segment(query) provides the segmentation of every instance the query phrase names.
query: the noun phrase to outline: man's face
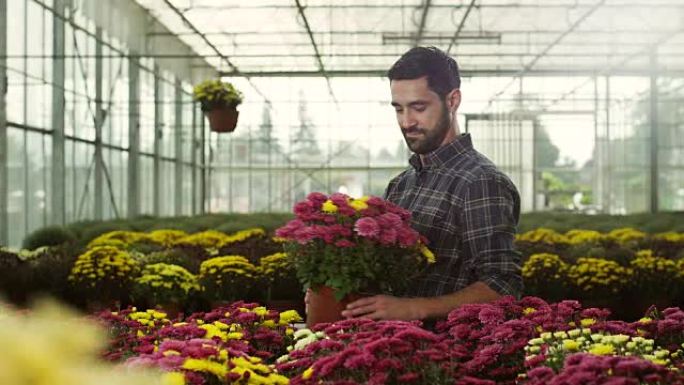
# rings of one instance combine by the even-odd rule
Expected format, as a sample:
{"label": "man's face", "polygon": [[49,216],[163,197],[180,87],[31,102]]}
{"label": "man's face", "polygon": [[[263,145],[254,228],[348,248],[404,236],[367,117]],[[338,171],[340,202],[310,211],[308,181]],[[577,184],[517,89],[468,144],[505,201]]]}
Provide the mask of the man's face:
{"label": "man's face", "polygon": [[418,79],[408,80],[392,80],[390,85],[392,97],[392,105],[395,109],[398,122],[406,142],[411,151],[418,154],[426,154],[449,142],[455,138],[455,131],[452,130],[450,113],[444,100],[428,87],[427,76]]}

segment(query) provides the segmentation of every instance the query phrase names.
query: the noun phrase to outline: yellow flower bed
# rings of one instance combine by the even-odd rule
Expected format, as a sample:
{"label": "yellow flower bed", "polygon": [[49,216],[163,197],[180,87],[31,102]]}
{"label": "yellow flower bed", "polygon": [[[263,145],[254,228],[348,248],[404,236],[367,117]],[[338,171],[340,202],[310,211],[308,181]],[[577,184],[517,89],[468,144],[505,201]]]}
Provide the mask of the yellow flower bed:
{"label": "yellow flower bed", "polygon": [[189,272],[184,268],[180,266],[162,263],[156,263],[144,267],[139,277],[135,279],[133,290],[134,295],[139,298],[146,298],[151,300],[156,304],[178,303],[184,301],[188,294],[201,289],[197,277]]}
{"label": "yellow flower bed", "polygon": [[546,253],[533,254],[524,264],[522,270],[522,275],[525,280],[532,280],[543,275],[546,275],[556,279],[564,279],[570,266],[561,259],[558,255]]}
{"label": "yellow flower bed", "polygon": [[589,292],[598,291],[606,293],[618,293],[626,285],[633,274],[631,269],[622,267],[618,263],[608,260],[596,258],[579,258],[576,264],[570,266],[567,275],[570,283],[585,292]]}
{"label": "yellow flower bed", "polygon": [[189,235],[186,232],[178,230],[161,229],[153,231],[147,234],[147,238],[151,241],[158,244],[168,247],[173,246],[175,242]]}
{"label": "yellow flower bed", "polygon": [[147,234],[141,232],[125,231],[112,231],[101,235],[91,241],[90,242],[87,247],[92,248],[98,246],[111,246],[123,249],[134,243],[147,239]]}
{"label": "yellow flower bed", "polygon": [[605,235],[597,231],[589,230],[574,229],[565,233],[565,236],[568,242],[573,245],[585,243],[597,243],[602,241],[605,237]]}
{"label": "yellow flower bed", "polygon": [[212,258],[203,262],[200,266],[199,280],[203,290],[211,299],[222,300],[235,300],[240,299],[249,291],[250,286],[254,284],[257,273],[257,268],[244,257],[240,256],[232,255]]}
{"label": "yellow flower bed", "polygon": [[241,242],[248,239],[248,238],[265,236],[266,234],[265,230],[260,228],[252,228],[250,229],[242,230],[228,236],[224,239],[222,244],[220,245],[221,247],[235,243]]}
{"label": "yellow flower bed", "polygon": [[274,254],[263,257],[260,259],[260,263],[257,269],[258,273],[264,277],[272,279],[276,276],[281,275],[285,272],[292,269],[292,264],[287,254],[288,253],[280,252]]}
{"label": "yellow flower bed", "polygon": [[214,230],[206,230],[208,231],[201,232],[186,236],[177,240],[173,242],[173,245],[188,245],[199,246],[208,249],[214,248],[215,249],[219,248],[228,238],[228,234]]}
{"label": "yellow flower bed", "polygon": [[671,242],[676,243],[684,242],[684,233],[670,232],[666,232],[662,233],[658,233],[651,235],[654,240]]}
{"label": "yellow flower bed", "polygon": [[96,283],[100,281],[111,281],[115,280],[122,281],[130,280],[138,274],[139,268],[138,263],[126,252],[111,246],[96,246],[78,257],[68,277],[69,282],[77,284],[85,284],[91,287],[95,287]]}
{"label": "yellow flower bed", "polygon": [[516,236],[516,240],[520,241],[536,243],[540,242],[552,244],[563,243],[569,243],[568,238],[564,235],[559,233],[554,230],[546,228],[539,228]]}
{"label": "yellow flower bed", "polygon": [[620,334],[594,333],[588,328],[580,328],[567,331],[547,332],[541,333],[539,338],[531,339],[525,348],[526,354],[526,360],[531,360],[545,348],[545,365],[555,369],[561,368],[567,355],[582,352],[594,355],[609,356],[639,356],[656,364],[667,366],[671,364],[671,353],[666,349],[660,348],[655,345],[654,340]]}
{"label": "yellow flower bed", "polygon": [[154,372],[144,372],[139,369],[129,368],[125,370],[105,363],[98,357],[108,339],[106,333],[95,324],[80,318],[53,304],[42,304],[29,314],[10,314],[0,319],[0,338],[2,345],[0,352],[0,385],[66,385],[89,384],[126,385],[174,385],[170,377]]}
{"label": "yellow flower bed", "polygon": [[621,244],[625,244],[634,241],[640,241],[646,238],[646,233],[637,230],[632,228],[621,228],[610,231],[607,235],[608,239],[611,239]]}

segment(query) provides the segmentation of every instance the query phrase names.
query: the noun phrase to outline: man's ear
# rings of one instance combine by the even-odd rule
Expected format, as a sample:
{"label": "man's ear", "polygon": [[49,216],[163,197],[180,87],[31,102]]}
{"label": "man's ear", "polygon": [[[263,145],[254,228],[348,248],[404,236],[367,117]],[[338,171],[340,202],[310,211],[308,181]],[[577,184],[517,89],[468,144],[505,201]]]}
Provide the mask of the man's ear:
{"label": "man's ear", "polygon": [[453,90],[449,92],[446,96],[447,105],[449,109],[450,112],[452,113],[458,109],[460,105],[461,99],[461,94],[460,89],[453,89]]}

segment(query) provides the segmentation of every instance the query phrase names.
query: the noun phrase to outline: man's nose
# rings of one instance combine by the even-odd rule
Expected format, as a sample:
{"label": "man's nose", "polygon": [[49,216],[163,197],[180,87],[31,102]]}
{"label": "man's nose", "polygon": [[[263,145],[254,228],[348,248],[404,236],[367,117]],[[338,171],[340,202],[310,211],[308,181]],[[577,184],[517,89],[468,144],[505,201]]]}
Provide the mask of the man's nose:
{"label": "man's nose", "polygon": [[400,127],[404,130],[415,127],[417,124],[417,122],[410,112],[406,111],[400,114],[399,119],[399,123]]}

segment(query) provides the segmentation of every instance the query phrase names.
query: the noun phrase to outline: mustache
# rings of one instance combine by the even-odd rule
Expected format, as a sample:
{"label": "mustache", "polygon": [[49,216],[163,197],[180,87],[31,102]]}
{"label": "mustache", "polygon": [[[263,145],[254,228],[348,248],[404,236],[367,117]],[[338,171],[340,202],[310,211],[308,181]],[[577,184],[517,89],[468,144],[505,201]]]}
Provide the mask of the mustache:
{"label": "mustache", "polygon": [[402,129],[402,132],[405,134],[424,133],[425,131],[426,130],[420,127],[413,127],[406,129]]}

